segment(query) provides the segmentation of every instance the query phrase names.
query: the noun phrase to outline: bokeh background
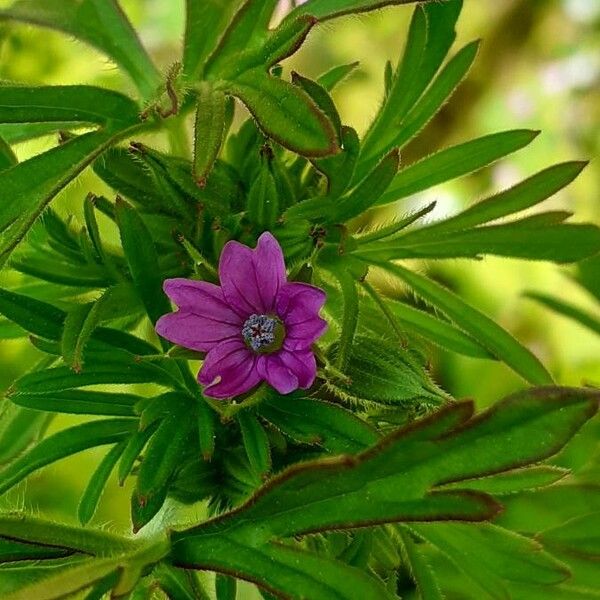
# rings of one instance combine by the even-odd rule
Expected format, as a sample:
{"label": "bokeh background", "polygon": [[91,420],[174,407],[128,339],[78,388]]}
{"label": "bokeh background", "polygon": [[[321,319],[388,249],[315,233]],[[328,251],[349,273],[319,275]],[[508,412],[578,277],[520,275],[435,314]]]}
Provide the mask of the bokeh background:
{"label": "bokeh background", "polygon": [[[455,49],[476,38],[483,38],[480,54],[470,74],[451,100],[418,138],[402,152],[405,165],[437,149],[489,133],[514,128],[542,129],[541,135],[525,149],[482,172],[429,190],[386,210],[382,218],[437,200],[435,217],[449,214],[550,164],[571,159],[590,159],[590,165],[574,183],[543,205],[546,210],[564,209],[576,212],[573,220],[600,222],[599,112],[600,108],[600,0],[465,0]],[[600,383],[600,338],[574,322],[554,314],[522,296],[525,289],[554,294],[598,315],[600,307],[568,278],[569,268],[492,258],[481,261],[447,261],[430,266],[438,278],[502,324],[539,356],[561,384]],[[285,65],[313,77],[338,64],[360,61],[360,68],[334,92],[344,121],[363,133],[376,111],[382,93],[383,71],[387,59],[396,63],[403,47],[412,6],[388,8],[373,14],[341,19],[316,28],[298,55]],[[59,84],[91,83],[121,90],[131,90],[131,84],[97,52],[58,33],[25,26],[0,28],[0,79],[32,83]],[[88,452],[43,470],[0,501],[0,507],[27,508],[71,522],[78,498],[100,453]],[[473,397],[483,406],[525,385],[503,365],[433,351],[432,360],[437,380],[456,397]],[[164,71],[178,58],[183,32],[183,0],[121,0],[121,4],[138,29],[141,38]],[[36,352],[23,341],[0,339],[0,393],[37,359]],[[128,528],[128,492],[112,481],[93,523],[119,532]],[[87,191],[106,191],[92,173],[86,173],[56,199],[55,207],[79,220],[81,203]],[[20,144],[15,150],[21,160],[55,144],[53,137]],[[50,425],[52,432],[78,420],[61,416]],[[6,274],[0,274],[0,286],[11,286],[15,281]],[[0,0],[0,7],[11,4]]]}

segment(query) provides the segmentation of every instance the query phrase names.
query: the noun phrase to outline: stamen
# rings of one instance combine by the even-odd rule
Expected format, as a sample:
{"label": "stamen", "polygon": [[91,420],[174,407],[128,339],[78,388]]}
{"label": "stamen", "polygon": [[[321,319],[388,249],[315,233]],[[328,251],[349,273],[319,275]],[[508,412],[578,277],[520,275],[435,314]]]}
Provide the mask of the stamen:
{"label": "stamen", "polygon": [[263,314],[252,314],[245,322],[242,331],[242,335],[248,347],[254,351],[260,353],[266,353],[273,352],[279,349],[285,335],[283,325],[277,317]]}

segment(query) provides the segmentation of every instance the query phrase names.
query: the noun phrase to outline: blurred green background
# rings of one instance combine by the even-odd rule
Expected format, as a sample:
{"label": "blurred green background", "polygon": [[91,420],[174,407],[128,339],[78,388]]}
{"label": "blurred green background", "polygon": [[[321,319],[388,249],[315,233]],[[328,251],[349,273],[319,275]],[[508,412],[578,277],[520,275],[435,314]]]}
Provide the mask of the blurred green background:
{"label": "blurred green background", "polygon": [[[591,164],[573,184],[545,203],[544,210],[564,209],[576,212],[574,220],[600,222],[600,165],[598,160],[600,97],[600,2],[593,0],[465,0],[455,48],[476,38],[484,38],[480,54],[467,80],[416,141],[402,151],[404,165],[437,149],[492,132],[515,128],[542,129],[542,133],[529,147],[482,172],[422,193],[386,210],[381,218],[438,200],[435,217],[455,212],[462,207],[558,161],[591,158]],[[478,262],[458,260],[430,265],[438,277],[513,333],[541,358],[561,384],[600,383],[600,339],[574,322],[547,311],[521,295],[527,289],[556,295],[598,315],[599,307],[568,278],[569,269],[548,265],[489,258]],[[412,7],[382,9],[376,14],[346,18],[317,27],[303,48],[286,66],[313,77],[333,66],[360,60],[360,69],[334,92],[344,121],[363,132],[376,111],[381,94],[385,60],[396,63],[403,46]],[[20,82],[54,84],[90,83],[133,92],[130,83],[98,53],[57,33],[25,26],[0,29],[0,79]],[[2,506],[31,509],[72,521],[77,500],[100,453],[88,452],[43,470],[1,501]],[[473,397],[483,406],[525,385],[503,365],[453,356],[433,350],[432,359],[437,381],[456,397]],[[183,28],[183,1],[159,0],[122,0],[121,4],[140,32],[141,38],[164,71],[179,57]],[[32,367],[37,352],[20,340],[0,340],[0,393],[20,373]],[[117,531],[128,529],[128,494],[112,482],[93,523]],[[54,205],[64,214],[72,213],[79,219],[81,203],[87,191],[107,191],[89,171],[60,195]],[[21,160],[55,144],[53,137],[20,144],[15,150]],[[52,423],[51,432],[77,420],[63,416]],[[0,286],[10,286],[15,280],[0,272]],[[11,4],[0,0],[0,7]]]}

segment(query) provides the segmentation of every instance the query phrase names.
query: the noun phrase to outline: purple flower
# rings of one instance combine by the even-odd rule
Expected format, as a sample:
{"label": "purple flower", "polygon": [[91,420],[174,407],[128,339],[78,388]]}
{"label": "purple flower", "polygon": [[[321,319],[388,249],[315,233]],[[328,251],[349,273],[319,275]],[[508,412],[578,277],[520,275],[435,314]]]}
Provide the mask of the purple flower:
{"label": "purple flower", "polygon": [[327,297],[321,289],[304,283],[288,282],[282,251],[277,241],[269,232],[261,235],[254,250],[235,241],[228,242],[222,252],[219,264],[220,287],[211,283],[180,278],[166,280],[164,284],[165,293],[179,308],[178,312],[162,316],[156,324],[156,331],[163,337],[183,347],[207,353],[198,377],[206,395],[218,398],[232,397],[245,393],[262,381],[266,381],[280,393],[287,394],[299,388],[308,389],[316,378],[316,364],[311,345],[326,331],[327,324],[318,314]]}

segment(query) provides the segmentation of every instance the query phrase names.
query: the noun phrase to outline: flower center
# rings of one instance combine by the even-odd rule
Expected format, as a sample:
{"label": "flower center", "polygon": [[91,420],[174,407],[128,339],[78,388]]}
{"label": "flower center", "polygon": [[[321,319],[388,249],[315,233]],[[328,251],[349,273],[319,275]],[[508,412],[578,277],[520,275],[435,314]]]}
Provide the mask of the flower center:
{"label": "flower center", "polygon": [[245,321],[242,331],[242,335],[247,346],[255,352],[263,354],[275,352],[280,349],[285,338],[285,329],[280,319],[273,315],[253,314]]}

